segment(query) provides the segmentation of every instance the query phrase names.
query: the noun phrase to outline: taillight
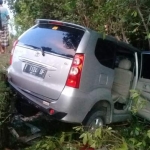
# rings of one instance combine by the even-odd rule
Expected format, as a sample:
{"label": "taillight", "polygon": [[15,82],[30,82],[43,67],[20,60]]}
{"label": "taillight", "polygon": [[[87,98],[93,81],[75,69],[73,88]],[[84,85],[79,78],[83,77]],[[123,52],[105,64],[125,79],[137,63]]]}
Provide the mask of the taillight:
{"label": "taillight", "polygon": [[67,86],[75,88],[79,88],[81,75],[84,61],[84,54],[76,54],[74,57],[72,65],[67,79],[66,86]]}
{"label": "taillight", "polygon": [[11,65],[12,63],[13,55],[15,48],[15,47],[18,42],[18,40],[17,40],[13,43],[13,47],[11,51],[10,60],[9,64]]}

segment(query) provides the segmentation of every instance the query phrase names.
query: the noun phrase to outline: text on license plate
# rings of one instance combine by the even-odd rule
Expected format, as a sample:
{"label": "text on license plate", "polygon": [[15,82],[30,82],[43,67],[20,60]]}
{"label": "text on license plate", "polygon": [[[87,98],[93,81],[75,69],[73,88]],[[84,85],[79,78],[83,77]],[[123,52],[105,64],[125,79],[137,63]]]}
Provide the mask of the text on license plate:
{"label": "text on license plate", "polygon": [[25,65],[23,71],[25,72],[33,75],[41,78],[44,78],[47,71],[45,68],[40,67],[32,65],[26,64]]}

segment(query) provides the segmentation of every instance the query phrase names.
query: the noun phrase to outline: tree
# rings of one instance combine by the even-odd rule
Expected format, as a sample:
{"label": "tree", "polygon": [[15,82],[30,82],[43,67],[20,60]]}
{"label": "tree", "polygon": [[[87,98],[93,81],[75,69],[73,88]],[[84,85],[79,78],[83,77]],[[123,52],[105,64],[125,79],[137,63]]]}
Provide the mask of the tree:
{"label": "tree", "polygon": [[105,34],[109,34],[115,36],[119,40],[129,43],[133,44],[133,45],[143,49],[148,48],[150,49],[150,35],[149,31],[150,11],[150,0],[60,0],[42,0],[38,1],[30,0],[17,0],[15,1],[11,0],[7,0],[10,8],[14,13],[15,19],[16,29],[19,34],[34,24],[35,19],[40,18],[44,18],[60,20],[76,23],[93,29],[99,32],[103,32],[105,36]]}

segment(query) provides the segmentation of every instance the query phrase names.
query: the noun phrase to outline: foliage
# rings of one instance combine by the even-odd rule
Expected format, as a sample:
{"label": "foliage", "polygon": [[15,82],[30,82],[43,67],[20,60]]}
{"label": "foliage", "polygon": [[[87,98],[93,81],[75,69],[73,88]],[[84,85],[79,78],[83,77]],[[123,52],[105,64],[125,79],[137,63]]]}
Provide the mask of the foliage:
{"label": "foliage", "polygon": [[9,112],[10,108],[10,92],[11,94],[9,87],[8,89],[8,85],[6,83],[6,76],[4,71],[2,70],[0,70],[0,140],[1,138],[0,143],[0,149],[2,149],[5,144],[8,143],[8,139],[7,128],[6,124],[8,123],[10,115],[9,113],[11,112]]}
{"label": "foliage", "polygon": [[117,129],[118,131],[124,138],[127,143],[128,147],[129,150],[150,150],[150,132],[149,128],[150,126],[149,122],[146,121],[140,118],[133,116],[131,122],[125,126],[115,127],[116,131]]}
{"label": "foliage", "polygon": [[7,84],[6,83],[6,77],[4,72],[2,71],[0,71],[0,127],[4,121],[5,119],[6,121],[6,117],[9,113],[10,104],[9,106],[10,103],[10,89],[9,89]]}
{"label": "foliage", "polygon": [[27,29],[34,24],[35,19],[40,18],[44,18],[60,20],[77,23],[96,30],[99,32],[104,32],[105,34],[109,34],[114,36],[118,39],[134,45],[140,47],[138,48],[150,49],[150,33],[149,29],[150,23],[150,0],[60,0],[43,0],[39,1],[27,0],[19,0],[15,1],[11,0],[6,0],[11,10],[13,11],[15,18],[16,29],[18,34],[22,33],[23,31]]}
{"label": "foliage", "polygon": [[83,140],[82,141],[83,145],[88,146],[95,149],[99,149],[105,147],[109,150],[127,150],[128,148],[127,149],[127,144],[122,136],[119,135],[117,131],[112,130],[112,128],[111,127],[99,128],[93,131],[87,131],[83,129],[85,128],[81,127],[76,127],[75,129],[82,132],[81,133],[81,134],[79,138]]}
{"label": "foliage", "polygon": [[117,126],[115,125],[114,129],[113,131],[111,127],[99,128],[92,132],[87,131],[84,127],[80,126],[74,128],[76,132],[70,132],[68,133],[64,132],[59,136],[50,137],[46,137],[41,140],[36,142],[35,144],[25,150],[28,150],[56,150],[54,149],[61,150],[90,150],[99,149],[103,147],[104,148],[108,150],[149,150],[150,148],[150,133],[149,126],[148,122],[142,120],[136,117],[132,117],[132,122]]}
{"label": "foliage", "polygon": [[137,90],[132,90],[130,91],[131,93],[130,97],[131,99],[131,111],[134,115],[135,114],[143,108],[144,108],[145,105],[146,107],[146,101],[147,103],[146,99],[141,96],[141,92]]}
{"label": "foliage", "polygon": [[[33,150],[31,149],[40,150],[56,150],[54,149],[61,150],[79,150],[77,149],[83,150],[87,149],[88,150],[92,150],[105,147],[108,150],[127,150],[127,144],[123,138],[115,131],[113,130],[109,127],[103,128],[99,128],[92,132],[87,131],[81,126],[74,128],[76,132],[74,133],[68,133],[62,132],[61,136],[57,137],[46,137],[29,148],[25,149],[28,150]],[[76,140],[75,141],[74,135],[78,135],[79,138]]]}

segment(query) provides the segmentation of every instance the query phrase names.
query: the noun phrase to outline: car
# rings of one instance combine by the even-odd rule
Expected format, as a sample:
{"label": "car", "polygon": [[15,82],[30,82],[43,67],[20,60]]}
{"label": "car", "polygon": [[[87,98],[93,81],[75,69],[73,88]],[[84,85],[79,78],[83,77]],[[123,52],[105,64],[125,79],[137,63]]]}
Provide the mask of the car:
{"label": "car", "polygon": [[[140,89],[146,98],[150,98],[150,73],[146,66],[150,61],[150,52],[143,52],[136,48],[126,43],[119,41],[114,37],[102,34],[88,28],[75,24],[61,21],[45,19],[37,19],[35,25],[22,34],[14,44],[11,54],[10,63],[8,70],[8,81],[11,87],[25,100],[46,114],[51,118],[70,123],[81,123],[86,126],[93,128],[116,122],[125,121],[131,117],[130,108],[131,104],[130,95],[130,89]],[[147,108],[139,113],[150,120],[149,113],[146,112]]]}

